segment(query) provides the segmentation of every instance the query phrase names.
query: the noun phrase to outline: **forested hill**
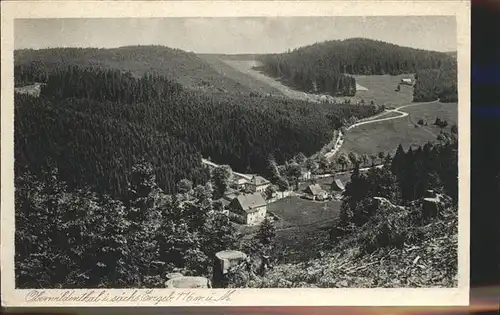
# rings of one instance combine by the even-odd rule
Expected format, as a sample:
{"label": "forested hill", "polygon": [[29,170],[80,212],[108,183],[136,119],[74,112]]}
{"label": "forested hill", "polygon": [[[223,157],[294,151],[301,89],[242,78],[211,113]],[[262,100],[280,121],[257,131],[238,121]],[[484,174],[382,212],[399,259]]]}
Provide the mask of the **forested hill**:
{"label": "forested hill", "polygon": [[329,93],[333,95],[353,95],[353,80],[349,80],[346,74],[375,75],[413,73],[420,69],[430,69],[448,67],[456,62],[454,58],[445,53],[429,51],[399,46],[385,42],[358,38],[342,40],[328,41],[299,48],[286,53],[266,55],[260,58],[263,63],[262,70],[269,75],[280,78],[288,84],[304,91]]}
{"label": "forested hill", "polygon": [[28,85],[37,82],[45,82],[49,73],[60,68],[65,68],[69,65],[74,65],[104,69],[120,70],[131,73],[137,77],[151,71],[175,81],[190,89],[238,94],[242,93],[247,95],[252,91],[247,87],[243,86],[233,80],[222,75],[207,63],[200,59],[196,54],[162,46],[127,46],[113,49],[83,48],[55,48],[35,50],[29,49],[18,50],[14,51],[15,74],[15,82],[16,86]]}
{"label": "forested hill", "polygon": [[115,70],[102,70],[74,66],[57,70],[50,74],[39,98],[23,95],[15,95],[15,137],[16,177],[27,169],[36,174],[45,169],[58,168],[61,178],[71,186],[95,186],[101,191],[116,195],[126,191],[133,165],[137,160],[145,160],[153,165],[160,187],[169,193],[175,192],[177,183],[185,177],[195,184],[203,184],[209,179],[201,164],[201,157],[210,157],[216,162],[230,165],[235,171],[265,174],[268,170],[268,157],[273,156],[280,164],[301,152],[308,155],[318,151],[322,146],[331,140],[333,130],[341,127],[344,121],[354,116],[360,118],[376,114],[381,109],[376,106],[363,106],[316,104],[299,101],[253,96],[236,96],[222,93],[206,95],[205,93],[189,91],[163,77],[148,74],[140,78]]}

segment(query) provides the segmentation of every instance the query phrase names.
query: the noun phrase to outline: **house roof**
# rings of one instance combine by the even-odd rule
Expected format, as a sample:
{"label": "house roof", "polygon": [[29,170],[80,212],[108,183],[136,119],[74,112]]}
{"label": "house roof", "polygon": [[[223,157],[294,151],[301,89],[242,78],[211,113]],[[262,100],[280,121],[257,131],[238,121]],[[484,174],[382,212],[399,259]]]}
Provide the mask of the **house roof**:
{"label": "house roof", "polygon": [[248,183],[248,180],[244,178],[238,178],[234,181],[238,184],[243,184]]}
{"label": "house roof", "polygon": [[236,197],[233,201],[240,209],[248,213],[254,212],[258,208],[266,205],[266,203],[261,193],[257,192],[256,193],[248,194],[241,194]]}
{"label": "house roof", "polygon": [[256,186],[264,185],[269,183],[271,182],[261,176],[257,175],[254,175],[251,180],[250,183]]}
{"label": "house roof", "polygon": [[322,187],[318,184],[312,184],[314,185],[309,185],[306,190],[307,190],[314,195],[318,195],[318,194],[326,192],[325,191],[325,190],[321,188]]}
{"label": "house roof", "polygon": [[223,197],[223,199],[230,201],[231,201],[238,196],[238,193],[236,192],[229,192],[231,193],[226,193]]}
{"label": "house roof", "polygon": [[332,183],[332,188],[336,190],[345,190],[345,186],[344,185],[340,179],[335,179]]}

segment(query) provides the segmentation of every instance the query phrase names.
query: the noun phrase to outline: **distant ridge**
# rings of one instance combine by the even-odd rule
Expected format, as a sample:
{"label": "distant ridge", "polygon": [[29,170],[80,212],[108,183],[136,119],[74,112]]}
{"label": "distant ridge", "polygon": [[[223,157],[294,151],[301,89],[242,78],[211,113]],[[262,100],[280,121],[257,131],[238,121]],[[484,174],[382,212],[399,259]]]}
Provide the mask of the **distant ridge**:
{"label": "distant ridge", "polygon": [[[147,46],[125,46],[117,48],[69,48],[23,49],[14,51],[14,62],[17,72],[22,68],[36,67],[36,72],[48,74],[58,68],[73,65],[106,69],[115,69],[129,72],[137,76],[153,72],[167,77],[181,84],[186,88],[208,92],[219,92],[235,94],[249,94],[252,90],[219,73],[209,64],[200,58],[194,53],[156,45]],[[21,84],[22,79],[16,76],[16,85]],[[22,82],[30,85],[34,82]]]}
{"label": "distant ridge", "polygon": [[454,66],[456,62],[454,58],[445,53],[405,47],[381,41],[362,38],[354,38],[350,39],[326,41],[298,48],[285,53],[267,55],[260,58],[263,65],[261,70],[271,77],[275,77],[293,88],[306,92],[321,93],[327,93],[331,95],[351,96],[355,94],[355,82],[346,78],[345,74],[370,75],[397,75],[414,73],[420,69],[431,69]]}

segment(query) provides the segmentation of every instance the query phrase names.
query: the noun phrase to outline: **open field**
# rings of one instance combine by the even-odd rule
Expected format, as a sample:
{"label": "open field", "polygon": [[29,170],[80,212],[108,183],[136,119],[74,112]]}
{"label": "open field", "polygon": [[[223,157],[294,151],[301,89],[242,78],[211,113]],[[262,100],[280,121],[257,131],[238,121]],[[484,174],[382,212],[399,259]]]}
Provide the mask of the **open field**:
{"label": "open field", "polygon": [[334,220],[338,217],[340,210],[341,202],[335,201],[319,202],[301,199],[297,197],[290,197],[268,205],[268,210],[276,214],[283,219],[276,223],[277,230],[276,235],[276,241],[279,247],[280,261],[283,262],[303,260],[307,260],[317,255],[319,250],[323,248],[322,243],[328,242],[328,230],[333,224]]}
{"label": "open field", "polygon": [[289,227],[304,226],[326,221],[331,220],[337,217],[339,213],[341,203],[337,201],[317,202],[318,201],[305,200],[298,197],[288,197],[268,205],[268,210],[281,218],[277,225],[277,229],[281,229]]}
{"label": "open field", "polygon": [[253,68],[260,65],[259,61],[251,60],[223,60],[226,64],[238,71],[249,75],[250,76],[275,90],[279,90],[281,94],[294,99],[309,101],[318,101],[319,96],[295,90],[285,85],[281,82],[262,73]]}
{"label": "open field", "polygon": [[351,130],[346,134],[344,143],[339,152],[347,154],[352,151],[358,154],[376,154],[381,151],[385,152],[394,153],[398,145],[402,144],[405,150],[412,146],[422,145],[429,141],[433,141],[436,137],[432,134],[421,129],[421,127],[416,127],[411,121],[411,115],[403,118],[373,123],[374,124],[363,125]]}
{"label": "open field", "polygon": [[401,85],[401,90],[398,92],[394,91],[402,78],[414,78],[413,74],[409,75],[399,75],[395,76],[387,75],[373,75],[367,76],[363,75],[353,75],[357,83],[367,89],[366,91],[357,91],[355,97],[360,99],[364,99],[368,104],[372,99],[375,104],[388,106],[395,105],[401,105],[411,103],[413,98],[413,87],[411,86]]}
{"label": "open field", "polygon": [[[302,199],[298,197],[289,197],[267,205],[267,210],[281,218],[275,223],[276,231],[276,243],[278,247],[278,254],[280,262],[286,262],[302,260],[307,260],[316,255],[322,247],[321,244],[327,242],[329,237],[328,231],[338,216],[340,211],[341,202],[337,201],[318,202]],[[243,234],[245,238],[251,237],[251,234],[257,232],[259,226],[247,226],[234,223],[239,232]],[[333,178],[324,178],[317,181],[327,189],[326,183],[331,183]]]}
{"label": "open field", "polygon": [[[401,110],[410,114],[400,119],[388,120],[360,126],[348,131],[345,138],[343,145],[339,151],[347,153],[353,151],[359,154],[375,154],[382,151],[384,152],[394,153],[398,145],[402,144],[405,150],[412,146],[422,145],[430,141],[435,141],[440,128],[433,125],[436,117],[447,120],[450,126],[458,120],[458,109],[456,103],[444,104],[446,103],[430,103],[432,104],[414,105],[402,108]],[[420,118],[429,123],[427,126],[415,126]],[[450,127],[445,128],[449,130]]]}
{"label": "open field", "polygon": [[419,106],[411,106],[403,108],[402,110],[409,113],[412,121],[416,122],[420,119],[422,119],[429,124],[426,126],[438,135],[440,128],[434,125],[433,125],[437,117],[439,119],[448,121],[448,126],[446,129],[448,131],[452,124],[457,124],[458,120],[458,103],[436,103],[434,104]]}
{"label": "open field", "polygon": [[252,56],[242,56],[243,60],[237,60],[230,59],[232,56],[226,56],[207,54],[199,54],[198,56],[204,61],[209,64],[222,75],[227,77],[230,79],[235,81],[237,85],[242,85],[256,92],[267,95],[270,94],[274,96],[284,96],[281,91],[262,81],[257,79],[248,72],[252,71],[246,67],[240,68],[236,65],[243,63],[250,62],[243,57],[250,58]]}

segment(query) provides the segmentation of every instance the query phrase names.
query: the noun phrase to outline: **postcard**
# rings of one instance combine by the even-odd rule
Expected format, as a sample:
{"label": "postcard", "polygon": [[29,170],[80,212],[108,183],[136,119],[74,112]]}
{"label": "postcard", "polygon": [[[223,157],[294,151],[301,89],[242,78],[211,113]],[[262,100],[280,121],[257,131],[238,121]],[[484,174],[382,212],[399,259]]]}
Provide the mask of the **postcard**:
{"label": "postcard", "polygon": [[2,306],[274,306],[469,305],[469,143],[470,10],[468,1],[208,1],[6,1],[2,4],[1,248]]}

